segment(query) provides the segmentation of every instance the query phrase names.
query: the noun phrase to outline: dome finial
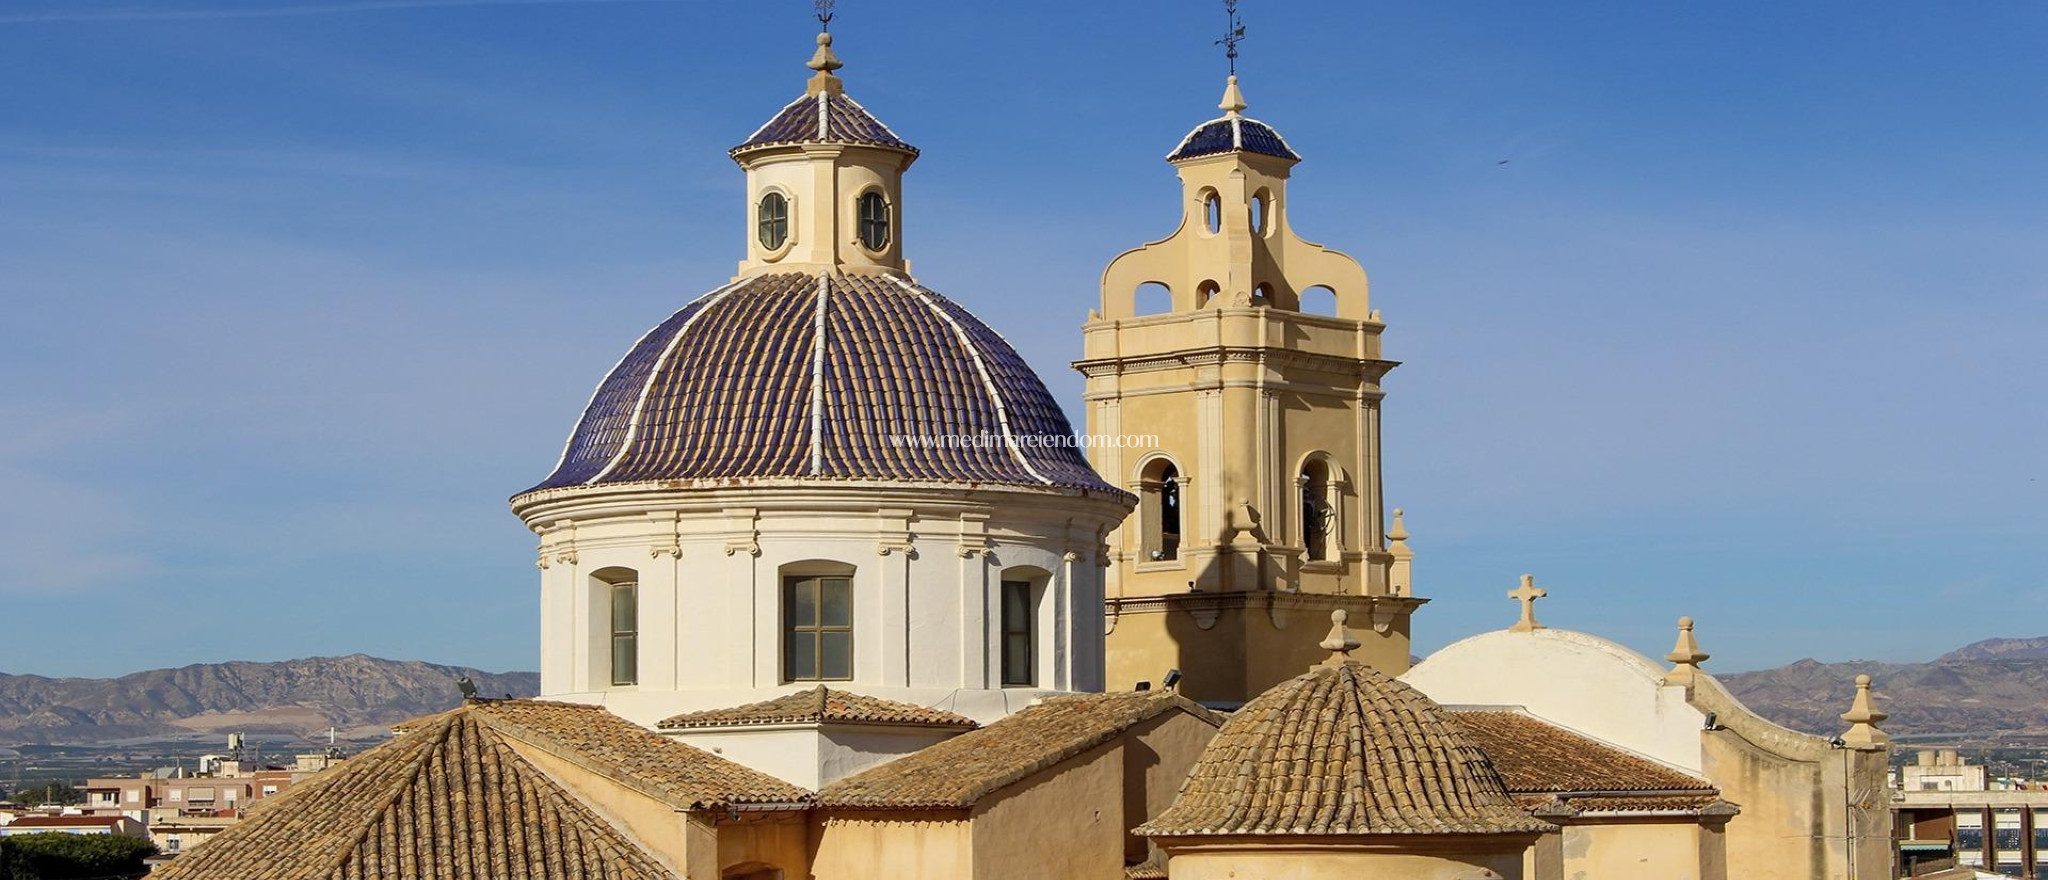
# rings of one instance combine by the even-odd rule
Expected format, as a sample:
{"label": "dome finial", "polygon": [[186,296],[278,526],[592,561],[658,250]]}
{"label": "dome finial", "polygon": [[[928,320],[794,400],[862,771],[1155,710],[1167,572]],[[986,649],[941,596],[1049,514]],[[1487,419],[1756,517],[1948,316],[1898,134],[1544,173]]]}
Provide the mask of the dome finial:
{"label": "dome finial", "polygon": [[821,92],[843,93],[842,81],[832,72],[844,66],[832,50],[832,38],[829,32],[829,25],[835,16],[833,9],[834,0],[815,0],[818,20],[822,28],[816,39],[817,49],[807,64],[807,68],[817,71],[808,82],[807,94],[815,95]]}
{"label": "dome finial", "polygon": [[1352,634],[1346,625],[1348,618],[1348,612],[1342,608],[1331,611],[1332,626],[1326,637],[1318,646],[1332,652],[1331,657],[1325,661],[1326,665],[1341,664],[1350,660],[1349,653],[1362,645]]}
{"label": "dome finial", "polygon": [[1237,76],[1233,74],[1227,78],[1227,85],[1222,98],[1218,106],[1230,116],[1238,116],[1248,106],[1240,89]]}

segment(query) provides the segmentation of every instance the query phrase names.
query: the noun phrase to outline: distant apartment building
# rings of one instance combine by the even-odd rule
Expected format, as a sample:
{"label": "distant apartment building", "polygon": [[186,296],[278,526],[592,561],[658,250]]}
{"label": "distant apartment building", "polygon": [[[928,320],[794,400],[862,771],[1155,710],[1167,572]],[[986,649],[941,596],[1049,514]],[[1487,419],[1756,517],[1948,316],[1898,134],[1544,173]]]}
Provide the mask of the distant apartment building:
{"label": "distant apartment building", "polygon": [[151,836],[143,823],[123,815],[96,816],[92,815],[29,815],[19,817],[0,827],[0,837],[48,833],[58,833],[80,835],[110,835],[146,838]]}
{"label": "distant apartment building", "polygon": [[84,803],[76,808],[86,817],[116,817],[131,820],[167,854],[185,852],[235,823],[250,805],[286,791],[299,782],[341,760],[331,751],[296,755],[290,767],[259,764],[215,754],[200,758],[197,769],[165,768],[140,777],[93,778],[78,788],[84,793]]}
{"label": "distant apartment building", "polygon": [[1970,764],[1955,750],[1919,750],[1913,762],[1900,769],[1893,801],[1901,877],[1929,876],[1945,869],[1968,869],[2033,880],[2048,878],[2048,790],[2022,783],[1991,778],[1984,766]]}

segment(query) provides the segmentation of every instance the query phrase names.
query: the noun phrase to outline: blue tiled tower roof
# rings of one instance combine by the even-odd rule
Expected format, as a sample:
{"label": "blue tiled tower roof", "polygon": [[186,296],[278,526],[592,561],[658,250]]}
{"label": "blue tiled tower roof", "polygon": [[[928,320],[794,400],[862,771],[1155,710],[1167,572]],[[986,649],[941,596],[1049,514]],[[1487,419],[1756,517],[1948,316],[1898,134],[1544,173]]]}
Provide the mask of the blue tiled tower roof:
{"label": "blue tiled tower roof", "polygon": [[1077,447],[1057,442],[1073,432],[1041,380],[1005,340],[962,307],[929,289],[888,275],[782,272],[750,277],[695,300],[645,335],[598,385],[553,472],[533,490],[654,481],[782,479],[936,482],[1089,490],[1123,494],[1098,478]]}
{"label": "blue tiled tower roof", "polygon": [[1296,161],[1301,159],[1274,128],[1258,120],[1233,114],[1203,123],[1190,132],[1166,158],[1171,161],[1236,151],[1266,155]]}
{"label": "blue tiled tower roof", "polygon": [[821,90],[814,94],[806,94],[787,105],[743,142],[730,151],[734,156],[755,148],[805,143],[830,143],[858,145],[897,150],[916,155],[919,150],[904,141],[865,108],[841,91]]}

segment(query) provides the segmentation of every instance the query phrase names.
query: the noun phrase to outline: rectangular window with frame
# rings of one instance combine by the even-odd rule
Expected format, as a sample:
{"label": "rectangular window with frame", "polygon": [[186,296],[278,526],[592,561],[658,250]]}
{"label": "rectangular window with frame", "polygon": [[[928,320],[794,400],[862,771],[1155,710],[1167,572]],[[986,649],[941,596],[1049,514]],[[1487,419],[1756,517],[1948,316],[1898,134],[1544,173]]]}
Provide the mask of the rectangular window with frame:
{"label": "rectangular window with frame", "polygon": [[784,679],[790,681],[844,681],[853,678],[853,640],[851,579],[846,577],[790,577],[784,582]]}
{"label": "rectangular window with frame", "polygon": [[1036,683],[1033,645],[1034,613],[1032,598],[1033,584],[1028,581],[1006,581],[1001,582],[1001,681],[1004,686],[1031,686]]}
{"label": "rectangular window with frame", "polygon": [[612,584],[610,592],[611,642],[611,685],[616,686],[637,685],[637,583]]}

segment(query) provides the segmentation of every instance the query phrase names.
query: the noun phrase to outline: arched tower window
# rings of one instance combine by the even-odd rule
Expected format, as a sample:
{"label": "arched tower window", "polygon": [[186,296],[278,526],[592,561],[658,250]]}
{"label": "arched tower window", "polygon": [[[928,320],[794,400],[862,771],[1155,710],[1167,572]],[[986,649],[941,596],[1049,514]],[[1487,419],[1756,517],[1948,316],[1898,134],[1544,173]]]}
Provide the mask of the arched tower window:
{"label": "arched tower window", "polygon": [[857,204],[859,241],[870,251],[883,251],[889,246],[891,238],[890,205],[882,193],[876,190],[869,190],[860,196]]}
{"label": "arched tower window", "polygon": [[1304,464],[1298,479],[1301,497],[1301,534],[1307,561],[1326,561],[1334,558],[1332,537],[1336,524],[1336,509],[1329,466],[1325,460],[1313,458]]}
{"label": "arched tower window", "polygon": [[1208,233],[1215,234],[1221,232],[1222,218],[1222,202],[1219,194],[1213,190],[1205,190],[1203,194],[1203,224]]}
{"label": "arched tower window", "polygon": [[782,193],[770,191],[761,198],[757,211],[757,235],[762,248],[771,251],[779,250],[788,241],[789,227],[789,200]]}
{"label": "arched tower window", "polygon": [[1182,508],[1180,473],[1172,461],[1160,458],[1147,465],[1141,477],[1141,503],[1144,533],[1144,561],[1161,561],[1177,559],[1182,530]]}
{"label": "arched tower window", "polygon": [[609,674],[607,679],[612,686],[630,686],[638,684],[638,585],[637,572],[624,568],[606,568],[593,574],[603,595],[609,643]]}
{"label": "arched tower window", "polygon": [[785,577],[783,586],[784,654],[784,678],[787,682],[849,680],[853,678],[853,647],[852,580],[847,576],[794,575]]}

